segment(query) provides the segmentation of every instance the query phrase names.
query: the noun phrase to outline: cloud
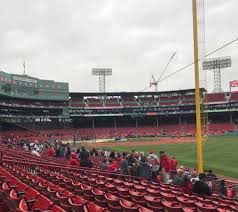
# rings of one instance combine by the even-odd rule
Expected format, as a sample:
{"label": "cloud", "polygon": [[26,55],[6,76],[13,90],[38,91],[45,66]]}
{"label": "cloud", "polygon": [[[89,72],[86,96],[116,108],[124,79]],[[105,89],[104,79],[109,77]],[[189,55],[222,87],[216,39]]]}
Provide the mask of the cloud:
{"label": "cloud", "polygon": [[[69,82],[71,91],[85,92],[86,91],[98,91],[98,80],[91,75],[91,68],[96,67],[112,67],[113,75],[107,78],[107,91],[139,91],[148,86],[152,74],[159,76],[173,51],[177,52],[176,57],[165,74],[165,76],[193,61],[193,47],[191,1],[187,0],[174,1],[150,0],[127,1],[109,0],[77,0],[34,0],[10,0],[6,1],[0,0],[0,47],[0,68],[12,73],[22,73],[21,61],[26,60],[28,74],[37,77]],[[206,51],[209,52],[238,36],[238,32],[236,21],[236,12],[238,8],[238,1],[210,0],[205,2]],[[191,68],[161,82],[159,90],[170,90],[194,87],[193,66]],[[233,67],[224,71],[222,75],[222,85],[224,90],[228,90],[228,84],[229,80],[237,79],[237,43],[219,52],[215,56],[223,56],[230,55],[233,60]],[[213,73],[207,72],[208,88],[211,92],[213,85]]]}

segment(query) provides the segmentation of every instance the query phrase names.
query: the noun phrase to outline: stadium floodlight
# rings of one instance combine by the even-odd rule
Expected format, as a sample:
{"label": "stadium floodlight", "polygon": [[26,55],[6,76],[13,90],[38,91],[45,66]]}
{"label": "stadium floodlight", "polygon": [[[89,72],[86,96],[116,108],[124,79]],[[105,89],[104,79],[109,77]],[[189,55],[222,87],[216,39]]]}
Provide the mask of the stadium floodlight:
{"label": "stadium floodlight", "polygon": [[220,93],[222,92],[221,83],[221,69],[225,69],[226,68],[231,67],[232,64],[231,57],[222,57],[218,58],[214,58],[203,60],[202,65],[203,70],[212,70],[214,73],[214,88],[213,93]]}
{"label": "stadium floodlight", "polygon": [[93,68],[92,71],[92,75],[100,77],[99,78],[99,92],[101,93],[105,93],[106,91],[106,76],[112,75],[112,69],[110,68]]}

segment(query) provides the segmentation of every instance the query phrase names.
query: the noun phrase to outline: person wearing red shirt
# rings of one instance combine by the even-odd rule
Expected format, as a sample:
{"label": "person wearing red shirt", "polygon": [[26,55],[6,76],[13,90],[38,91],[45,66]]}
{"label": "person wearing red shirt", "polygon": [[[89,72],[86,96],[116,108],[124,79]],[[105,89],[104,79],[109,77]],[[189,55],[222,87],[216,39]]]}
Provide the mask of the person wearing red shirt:
{"label": "person wearing red shirt", "polygon": [[48,157],[53,157],[54,155],[54,151],[53,147],[49,146],[47,150],[47,153]]}
{"label": "person wearing red shirt", "polygon": [[171,170],[173,171],[177,170],[178,162],[179,161],[177,161],[175,156],[173,156],[173,158],[171,160]]}
{"label": "person wearing red shirt", "polygon": [[171,163],[169,158],[165,153],[164,151],[160,151],[160,165],[162,174],[163,182],[167,184],[169,183],[169,173],[171,169]]}
{"label": "person wearing red shirt", "polygon": [[184,193],[191,194],[192,192],[193,186],[192,182],[191,182],[189,177],[186,175],[184,177],[184,185],[182,189]]}
{"label": "person wearing red shirt", "polygon": [[113,160],[115,161],[109,160],[109,168],[108,168],[110,172],[116,172],[118,170],[118,166],[117,161]]}
{"label": "person wearing red shirt", "polygon": [[71,158],[69,161],[69,165],[79,165],[79,162],[77,158],[77,154],[73,154],[72,153]]}

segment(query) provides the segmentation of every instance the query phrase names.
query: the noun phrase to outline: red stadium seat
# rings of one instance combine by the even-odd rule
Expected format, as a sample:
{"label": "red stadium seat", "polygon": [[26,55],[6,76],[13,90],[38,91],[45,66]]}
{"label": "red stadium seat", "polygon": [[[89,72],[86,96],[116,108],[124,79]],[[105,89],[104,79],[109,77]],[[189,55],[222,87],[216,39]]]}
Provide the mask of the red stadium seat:
{"label": "red stadium seat", "polygon": [[67,212],[64,210],[58,206],[57,205],[53,205],[50,209],[51,212]]}
{"label": "red stadium seat", "polygon": [[143,207],[139,207],[138,210],[139,208],[139,212],[153,212],[153,211],[147,208]]}
{"label": "red stadium seat", "polygon": [[126,188],[130,189],[133,188],[134,184],[129,182],[124,182],[123,184]]}
{"label": "red stadium seat", "polygon": [[195,204],[196,208],[199,212],[215,212],[216,211],[216,207],[215,207],[212,205],[201,203],[197,202],[193,203]]}
{"label": "red stadium seat", "polygon": [[118,192],[120,197],[127,200],[130,200],[131,196],[130,197],[129,190],[127,188],[123,187],[117,187]]}
{"label": "red stadium seat", "polygon": [[104,208],[108,207],[107,206],[107,203],[104,196],[105,194],[105,192],[96,188],[93,188],[92,191],[93,196],[94,194],[95,202],[96,204]]}
{"label": "red stadium seat", "polygon": [[75,197],[70,197],[69,200],[69,204],[70,204],[73,211],[74,212],[83,211],[83,208],[84,206],[87,202],[88,201],[79,196],[73,196]]}
{"label": "red stadium seat", "polygon": [[180,205],[180,204],[172,202],[163,201],[162,204],[164,207],[165,211],[170,212],[182,212],[183,210],[181,206]]}
{"label": "red stadium seat", "polygon": [[167,201],[174,202],[176,202],[176,197],[174,195],[162,192],[160,193],[162,198]]}
{"label": "red stadium seat", "polygon": [[152,196],[159,197],[161,197],[160,191],[156,189],[148,188],[146,188],[146,192]]}
{"label": "red stadium seat", "polygon": [[104,212],[109,211],[105,209],[100,207],[95,204],[91,202],[90,202],[85,205],[84,206],[84,212]]}
{"label": "red stadium seat", "polygon": [[84,197],[86,200],[93,201],[94,199],[92,192],[92,187],[90,186],[85,184],[81,184],[81,189],[83,193]]}
{"label": "red stadium seat", "polygon": [[143,206],[145,203],[144,197],[145,193],[143,192],[139,192],[133,189],[132,188],[129,192],[131,196],[133,202],[137,203],[138,204]]}
{"label": "red stadium seat", "polygon": [[164,210],[163,207],[161,200],[161,198],[156,197],[148,195],[145,195],[144,197],[146,204],[147,207],[152,210],[156,212],[159,212]]}
{"label": "red stadium seat", "polygon": [[113,194],[117,194],[118,193],[117,189],[113,184],[109,183],[105,183],[105,187],[107,191],[108,192]]}
{"label": "red stadium seat", "polygon": [[102,190],[105,191],[106,191],[106,189],[105,185],[106,181],[105,180],[97,179],[96,182],[97,187]]}
{"label": "red stadium seat", "polygon": [[123,200],[120,200],[120,204],[124,212],[138,212],[138,207],[133,203],[129,201],[125,200],[121,199]]}
{"label": "red stadium seat", "polygon": [[194,201],[192,200],[187,199],[189,198],[180,197],[176,197],[176,198],[178,202],[179,203],[184,207],[194,207],[195,205],[194,206]]}
{"label": "red stadium seat", "polygon": [[50,210],[53,205],[53,202],[41,195],[40,194],[37,198],[37,199],[32,200],[28,200],[28,201],[24,199],[21,200],[19,204],[19,210],[23,212],[32,211],[33,209],[33,211],[37,209],[41,210],[42,211]]}

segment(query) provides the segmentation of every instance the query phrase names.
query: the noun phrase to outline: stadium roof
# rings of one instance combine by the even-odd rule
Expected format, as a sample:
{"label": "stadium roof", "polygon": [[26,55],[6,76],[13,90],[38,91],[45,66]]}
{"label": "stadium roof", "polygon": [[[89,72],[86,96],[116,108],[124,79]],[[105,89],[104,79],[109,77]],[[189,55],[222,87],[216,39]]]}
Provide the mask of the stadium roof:
{"label": "stadium roof", "polygon": [[[94,92],[70,92],[69,95],[71,97],[76,97],[93,96],[129,96],[133,95],[135,96],[152,95],[159,95],[168,94],[177,93],[181,94],[186,93],[195,93],[195,89],[187,89],[183,90],[179,90],[167,91],[162,91],[154,92],[156,91],[146,92],[108,92],[104,93]],[[201,92],[207,91],[203,88],[200,88]]]}

